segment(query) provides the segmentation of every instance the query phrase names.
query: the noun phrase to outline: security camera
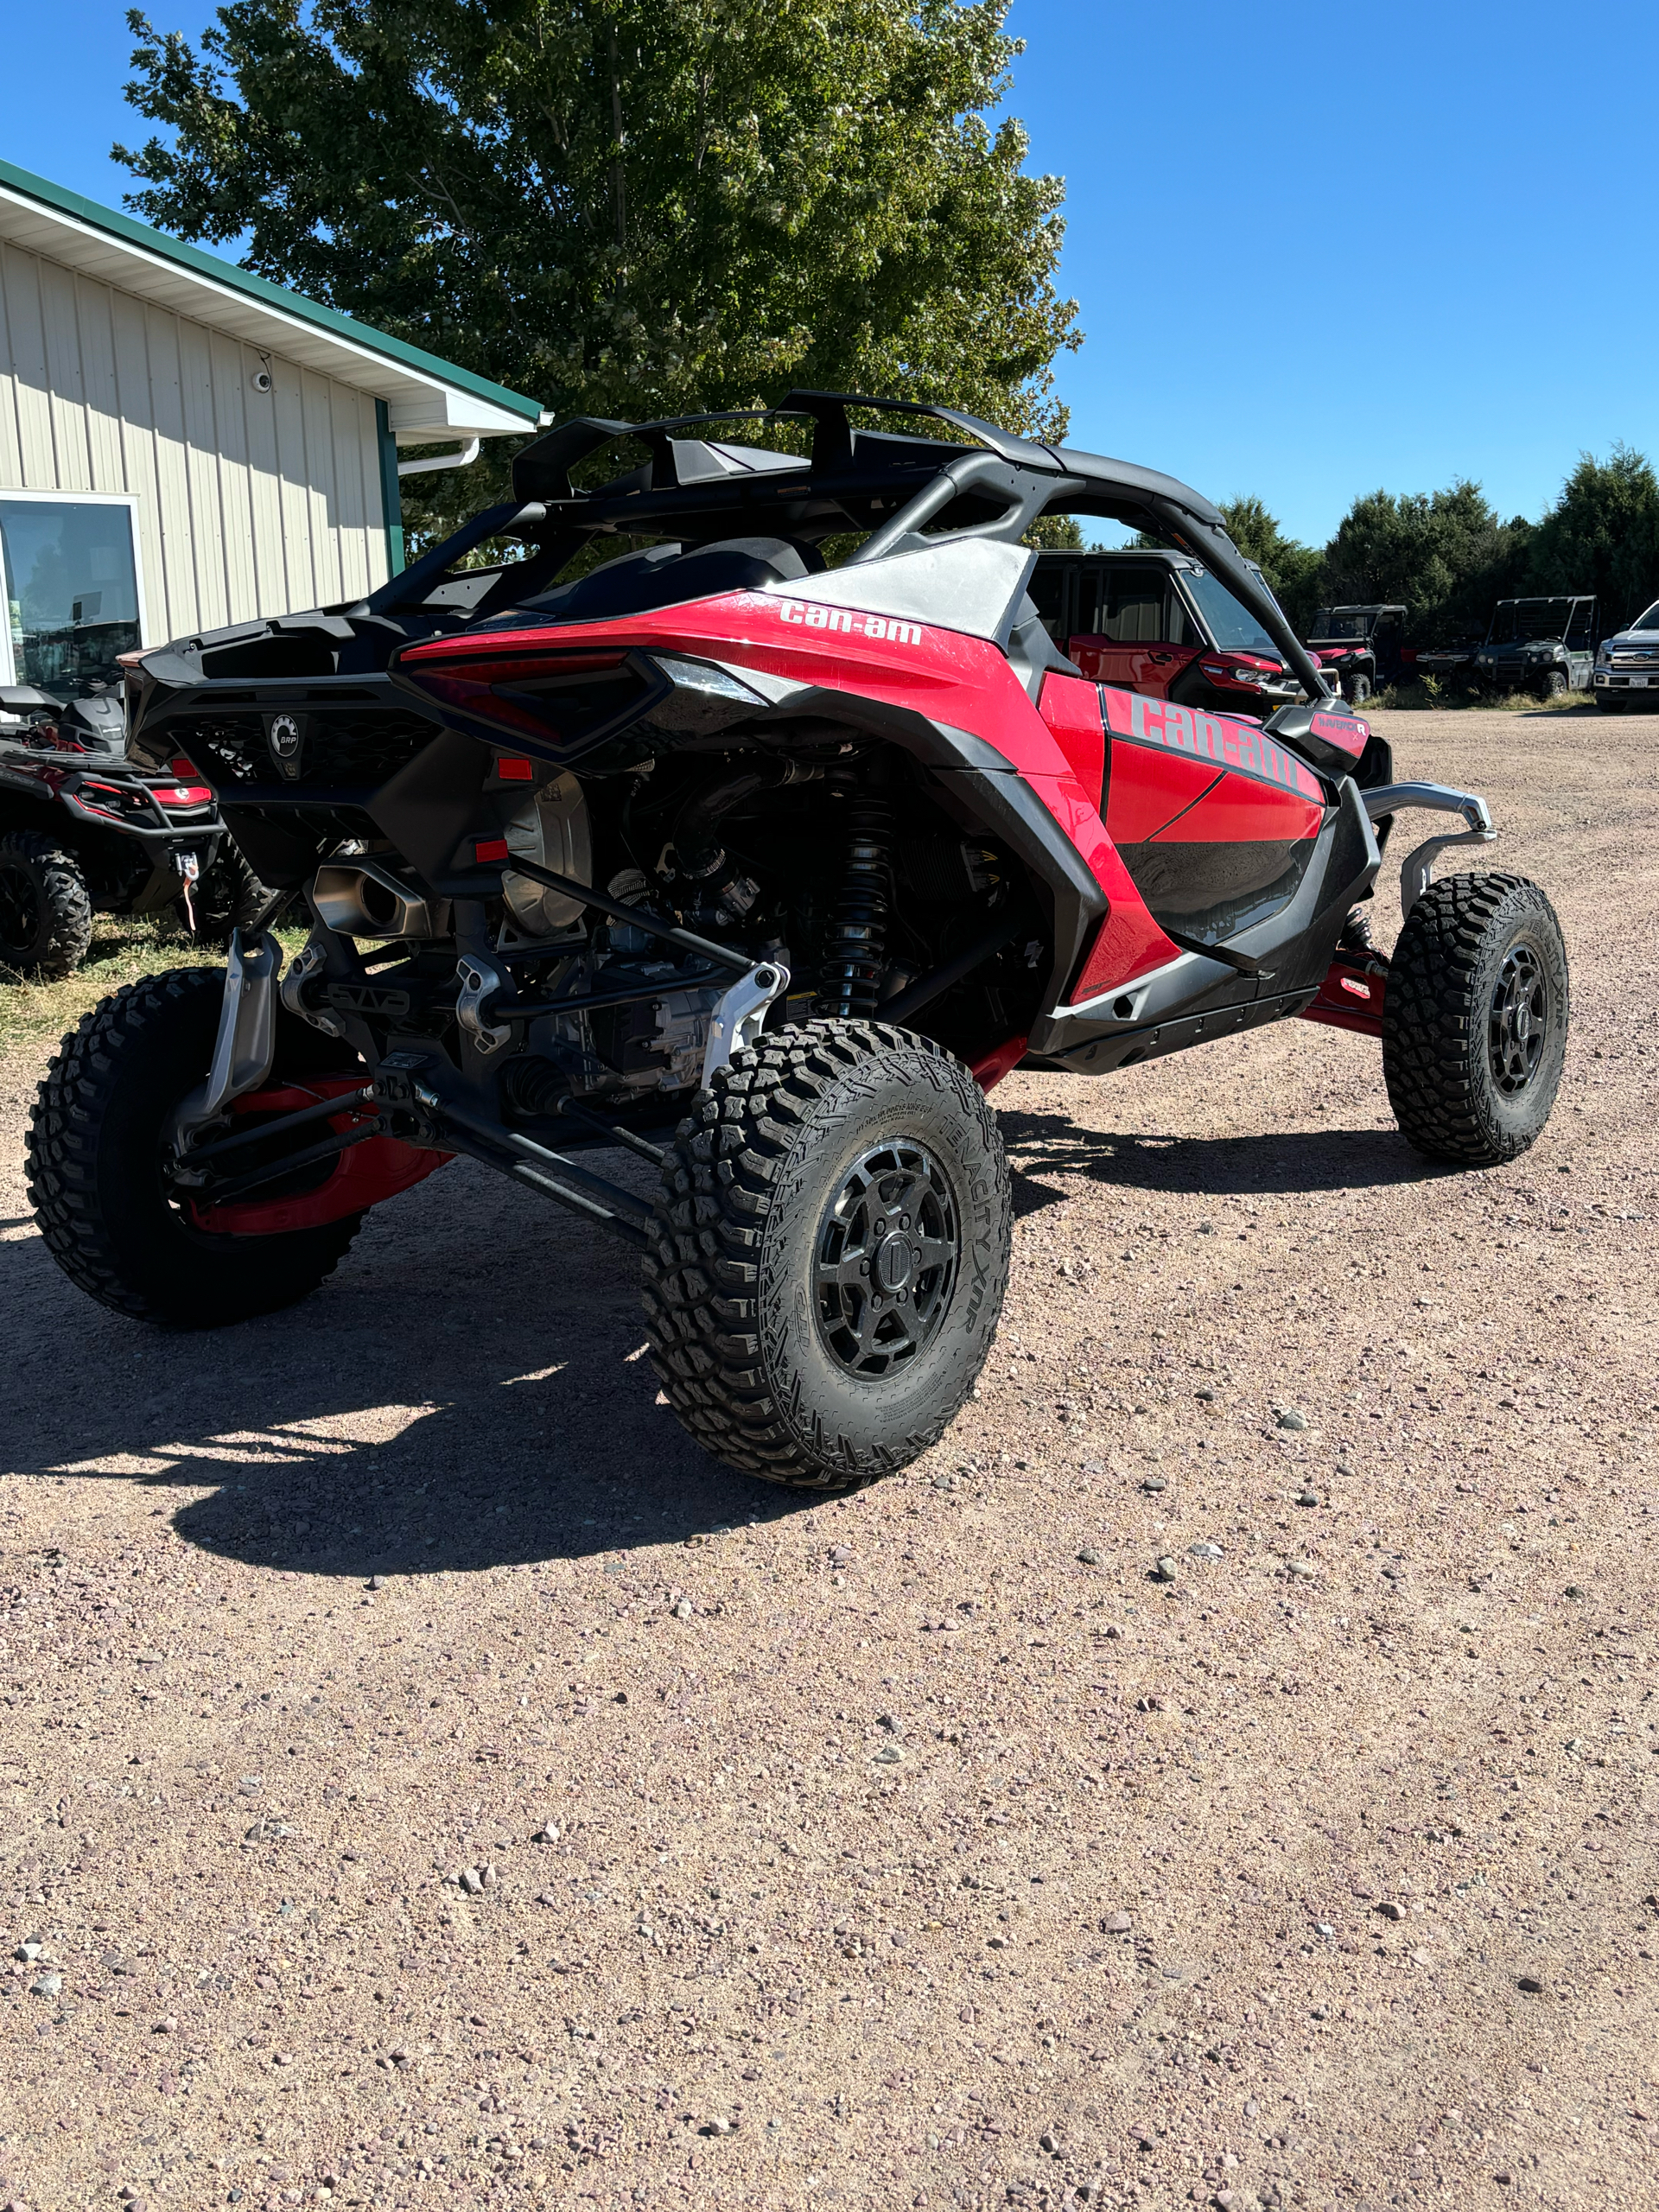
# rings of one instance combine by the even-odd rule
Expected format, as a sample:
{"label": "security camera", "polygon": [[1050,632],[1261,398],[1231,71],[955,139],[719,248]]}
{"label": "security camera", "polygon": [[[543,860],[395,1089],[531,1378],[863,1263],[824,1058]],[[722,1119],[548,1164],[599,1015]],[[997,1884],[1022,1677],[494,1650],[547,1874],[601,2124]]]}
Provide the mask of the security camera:
{"label": "security camera", "polygon": [[253,390],[261,394],[269,394],[272,389],[272,378],[267,371],[262,369],[255,372],[252,378]]}

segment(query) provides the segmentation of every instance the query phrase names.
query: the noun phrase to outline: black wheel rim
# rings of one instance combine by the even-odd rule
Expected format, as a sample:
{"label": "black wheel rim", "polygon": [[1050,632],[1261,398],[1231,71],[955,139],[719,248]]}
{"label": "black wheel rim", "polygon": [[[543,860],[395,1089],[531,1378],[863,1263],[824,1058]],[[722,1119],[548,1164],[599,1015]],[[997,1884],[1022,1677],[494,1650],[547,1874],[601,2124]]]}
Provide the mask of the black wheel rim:
{"label": "black wheel rim", "polygon": [[960,1209],[950,1179],[935,1157],[921,1144],[900,1138],[868,1147],[848,1171],[821,1221],[814,1253],[814,1289],[820,1338],[842,1370],[864,1379],[878,1380],[913,1364],[937,1337],[950,1305],[961,1261]]}
{"label": "black wheel rim", "polygon": [[1535,949],[1523,942],[1511,947],[1505,957],[1492,994],[1488,1026],[1489,1058],[1495,1083],[1502,1094],[1511,1098],[1523,1091],[1534,1079],[1543,1056],[1549,1014],[1548,990],[1543,966]]}
{"label": "black wheel rim", "polygon": [[30,955],[37,946],[41,925],[41,908],[36,888],[25,871],[13,865],[0,865],[0,953],[20,957]]}

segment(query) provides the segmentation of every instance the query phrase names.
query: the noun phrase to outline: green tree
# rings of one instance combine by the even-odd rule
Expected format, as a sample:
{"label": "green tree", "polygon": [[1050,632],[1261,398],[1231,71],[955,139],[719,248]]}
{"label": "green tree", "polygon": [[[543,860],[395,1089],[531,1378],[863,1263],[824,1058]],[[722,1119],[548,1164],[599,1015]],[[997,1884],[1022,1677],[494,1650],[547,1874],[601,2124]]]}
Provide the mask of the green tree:
{"label": "green tree", "polygon": [[1319,550],[1286,535],[1280,524],[1258,497],[1244,495],[1220,504],[1220,511],[1230,536],[1247,558],[1256,562],[1294,629],[1303,632],[1319,601],[1323,558]]}
{"label": "green tree", "polygon": [[[1002,30],[1008,0],[226,0],[197,47],[130,14],[137,44],[128,99],[168,134],[116,153],[144,183],[128,203],[156,225],[191,240],[242,240],[247,266],[523,391],[555,410],[632,418],[762,404],[796,384],[952,403],[1026,430],[1062,431],[1050,370],[1058,350],[1077,346],[1076,303],[1056,294],[1062,181],[1023,173],[1027,139],[1017,121],[990,122],[1020,46]],[[507,456],[496,441],[489,469],[410,481],[412,499],[474,510]]]}
{"label": "green tree", "polygon": [[1484,624],[1492,600],[1516,588],[1524,563],[1530,526],[1522,518],[1503,524],[1476,482],[1462,480],[1431,494],[1393,494],[1380,490],[1355,500],[1324,553],[1322,594],[1325,604],[1386,601],[1406,605],[1408,632],[1419,642],[1429,643]]}
{"label": "green tree", "polygon": [[1552,593],[1595,593],[1600,600],[1603,632],[1611,632],[1643,610],[1659,594],[1659,479],[1645,456],[1620,443],[1605,463],[1585,454],[1532,536],[1529,581],[1531,589]]}

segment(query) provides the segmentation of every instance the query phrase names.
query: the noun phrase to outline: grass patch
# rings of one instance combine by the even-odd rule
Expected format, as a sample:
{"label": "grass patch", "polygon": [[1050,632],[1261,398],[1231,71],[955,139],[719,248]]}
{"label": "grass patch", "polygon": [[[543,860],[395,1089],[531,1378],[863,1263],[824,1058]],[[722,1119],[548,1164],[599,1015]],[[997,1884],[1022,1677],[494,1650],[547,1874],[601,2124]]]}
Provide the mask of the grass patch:
{"label": "grass patch", "polygon": [[[88,957],[72,976],[55,982],[29,982],[0,962],[0,1058],[35,1046],[44,1039],[56,1040],[75,1027],[83,1015],[122,987],[145,976],[178,968],[223,965],[223,956],[146,920],[98,916]],[[304,930],[278,930],[286,960],[290,960],[305,941]]]}
{"label": "grass patch", "polygon": [[1387,687],[1375,693],[1359,711],[1480,710],[1519,713],[1599,712],[1590,692],[1571,692],[1546,700],[1531,692],[1514,692],[1500,696],[1479,693],[1465,685],[1429,677]]}

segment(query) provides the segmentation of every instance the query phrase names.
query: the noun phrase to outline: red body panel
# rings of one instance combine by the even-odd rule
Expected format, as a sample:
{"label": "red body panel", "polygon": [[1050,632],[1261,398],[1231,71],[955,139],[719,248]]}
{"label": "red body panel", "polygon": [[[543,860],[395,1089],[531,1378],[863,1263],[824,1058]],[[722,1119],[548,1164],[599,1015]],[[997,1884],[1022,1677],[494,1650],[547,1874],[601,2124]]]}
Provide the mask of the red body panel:
{"label": "red body panel", "polygon": [[1102,636],[1076,636],[1068,641],[1068,655],[1087,676],[1101,683],[1122,687],[1158,697],[1165,696],[1171,683],[1207,648],[1158,642],[1124,643]]}
{"label": "red body panel", "polygon": [[1261,779],[1230,772],[1213,780],[1196,805],[1154,835],[1151,842],[1248,843],[1265,840],[1298,840],[1316,836],[1325,817],[1323,806],[1297,795],[1265,785]]}
{"label": "red body panel", "polygon": [[1208,762],[1172,758],[1161,749],[1122,744],[1114,747],[1107,818],[1109,830],[1117,845],[1133,845],[1147,842],[1174,818],[1185,815],[1224,772]]}
{"label": "red body panel", "polygon": [[[341,1219],[410,1188],[454,1156],[406,1145],[389,1137],[367,1139],[339,1156],[327,1178],[315,1189],[288,1198],[262,1198],[257,1196],[219,1206],[191,1207],[196,1226],[207,1231],[242,1236],[276,1235]],[[230,1107],[232,1116],[296,1112],[332,1094],[349,1097],[362,1091],[364,1077],[309,1077],[302,1084],[270,1085],[238,1097]],[[329,1116],[326,1126],[343,1135],[358,1116],[349,1106],[338,1117]]]}
{"label": "red body panel", "polygon": [[1085,791],[1096,797],[1103,790],[1105,766],[1105,736],[1100,694],[1095,683],[1051,672],[1045,678],[1039,699],[1039,714],[1059,742]]}
{"label": "red body panel", "polygon": [[1179,757],[1209,765],[1212,770],[1235,768],[1323,805],[1325,791],[1313,772],[1255,723],[1209,714],[1124,691],[1108,689],[1103,695],[1109,730],[1141,745],[1160,747]]}

